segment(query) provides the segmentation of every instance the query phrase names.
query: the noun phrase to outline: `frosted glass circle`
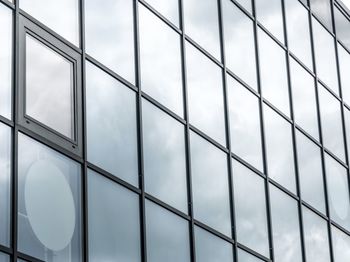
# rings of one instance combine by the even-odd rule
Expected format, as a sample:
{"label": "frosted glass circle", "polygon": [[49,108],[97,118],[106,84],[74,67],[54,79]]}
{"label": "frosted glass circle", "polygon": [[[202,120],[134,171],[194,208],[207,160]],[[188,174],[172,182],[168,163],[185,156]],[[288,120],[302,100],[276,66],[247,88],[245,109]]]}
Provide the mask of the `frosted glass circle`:
{"label": "frosted glass circle", "polygon": [[64,175],[56,165],[49,161],[45,160],[38,160],[30,167],[27,173],[24,192],[25,201],[25,205],[29,222],[36,236],[44,246],[54,251],[59,251],[65,248],[71,241],[75,228],[75,208],[74,201],[71,189]]}

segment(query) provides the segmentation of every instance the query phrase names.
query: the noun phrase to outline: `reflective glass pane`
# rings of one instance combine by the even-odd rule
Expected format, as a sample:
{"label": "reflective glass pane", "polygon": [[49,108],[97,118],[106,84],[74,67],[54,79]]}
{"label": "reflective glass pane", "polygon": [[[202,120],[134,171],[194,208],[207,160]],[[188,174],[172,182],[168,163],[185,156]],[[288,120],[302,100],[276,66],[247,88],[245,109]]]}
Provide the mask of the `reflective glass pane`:
{"label": "reflective glass pane", "polygon": [[338,55],[339,63],[340,77],[342,92],[342,96],[345,102],[349,105],[350,105],[350,76],[349,72],[350,64],[350,55],[339,43],[338,45]]}
{"label": "reflective glass pane", "polygon": [[310,34],[309,22],[309,18],[307,9],[297,0],[290,0],[283,2],[285,3],[288,40],[289,49],[307,66],[312,70],[313,68]]}
{"label": "reflective glass pane", "polygon": [[193,133],[191,133],[191,155],[193,204],[194,214],[195,218],[206,224],[231,237],[230,203],[229,205],[229,192],[227,162],[227,158],[226,154],[205,140]]}
{"label": "reflective glass pane", "polygon": [[322,127],[323,141],[325,147],[332,151],[335,155],[339,157],[340,159],[345,160],[344,144],[343,135],[343,130],[341,116],[341,106],[339,101],[329,93],[326,89],[319,85],[319,95],[321,118]]}
{"label": "reflective glass pane", "polygon": [[217,1],[207,0],[187,0],[183,2],[185,26],[186,34],[188,35],[210,53],[219,60],[221,60],[220,55],[220,42],[219,27],[218,10]]}
{"label": "reflective glass pane", "polygon": [[94,172],[89,170],[88,173],[88,205],[89,249],[89,261],[95,262],[104,261],[119,261],[132,262],[141,261],[140,246],[139,204],[139,200],[138,195],[113,182]]}
{"label": "reflective glass pane", "polygon": [[[20,8],[22,9],[59,34],[77,46],[79,45],[79,0],[62,0],[58,1],[52,0],[20,0]],[[62,19],[62,14],[64,14],[64,19]]]}
{"label": "reflective glass pane", "polygon": [[87,77],[86,83],[87,111],[87,145],[88,149],[87,153],[89,161],[98,166],[134,185],[138,185],[137,146],[136,115],[136,94],[118,81],[88,62],[86,65]]}
{"label": "reflective glass pane", "polygon": [[141,89],[172,110],[180,116],[183,116],[183,102],[181,63],[180,40],[180,36],[173,30],[140,4],[139,6],[140,34],[140,50],[141,72]]}
{"label": "reflective glass pane", "polygon": [[333,226],[332,227],[332,238],[333,242],[334,258],[334,262],[341,262],[350,261],[350,236],[341,231]]}
{"label": "reflective glass pane", "polygon": [[280,41],[284,44],[283,16],[282,18],[282,1],[280,0],[255,0],[256,10],[256,15],[258,19],[262,24],[265,27]]}
{"label": "reflective glass pane", "polygon": [[0,115],[1,115],[10,119],[12,112],[11,106],[12,90],[12,27],[12,11],[3,5],[0,5],[0,33],[1,37],[0,52],[0,73],[1,71],[0,80]]}
{"label": "reflective glass pane", "polygon": [[321,212],[325,213],[324,185],[323,179],[323,175],[321,153],[321,149],[313,142],[300,132],[298,131],[296,132],[297,146],[297,151],[298,163],[300,186],[301,196],[303,200],[310,204]]}
{"label": "reflective glass pane", "polygon": [[3,124],[0,124],[0,214],[1,212],[0,221],[0,244],[2,245],[9,246],[10,242],[10,229],[11,195],[11,129]]}
{"label": "reflective glass pane", "polygon": [[74,74],[73,63],[55,51],[28,34],[26,36],[26,71],[25,75],[26,79],[25,88],[25,113],[29,116],[69,138],[74,138],[74,84]]}
{"label": "reflective glass pane", "polygon": [[178,0],[166,0],[168,1],[160,0],[146,0],[146,2],[147,2],[160,13],[172,22],[174,25],[179,26],[179,5]]}
{"label": "reflective glass pane", "polygon": [[237,238],[239,242],[267,257],[269,256],[269,249],[268,234],[267,221],[265,187],[263,178],[260,177],[236,161],[233,161],[233,169],[234,193],[236,216]]}
{"label": "reflective glass pane", "polygon": [[7,255],[3,253],[0,253],[0,262],[10,262],[10,257]]}
{"label": "reflective glass pane", "polygon": [[335,20],[336,32],[337,36],[347,48],[350,48],[350,34],[349,29],[350,25],[349,16],[344,16],[346,15],[335,6],[334,9],[334,16]]}
{"label": "reflective glass pane", "polygon": [[233,262],[233,252],[232,245],[228,242],[227,242],[196,226],[195,227],[195,243],[196,243],[195,247],[196,261],[201,262]]}
{"label": "reflective glass pane", "polygon": [[189,117],[192,124],[225,146],[225,129],[223,96],[222,75],[221,69],[212,62],[190,44],[186,43],[187,73],[187,81],[189,109]]}
{"label": "reflective glass pane", "polygon": [[263,261],[254,256],[240,249],[238,249],[238,261],[241,262],[261,262]]}
{"label": "reflective glass pane", "polygon": [[316,214],[305,207],[303,207],[303,224],[304,236],[306,259],[308,261],[329,262],[330,260],[329,242],[328,235],[327,221],[326,221]]}
{"label": "reflective glass pane", "polygon": [[259,99],[235,80],[229,76],[227,78],[229,111],[232,151],[246,161],[250,163],[259,170],[263,170],[262,155],[261,130],[259,106]]}
{"label": "reflective glass pane", "polygon": [[288,82],[287,78],[286,55],[284,50],[280,47],[265,33],[260,29],[258,33],[259,39],[259,50],[260,68],[261,78],[262,92],[263,96],[278,108],[285,114],[289,116],[290,112],[289,105],[289,101]]}
{"label": "reflective glass pane", "polygon": [[248,13],[252,13],[252,0],[239,0],[235,1],[237,2],[241,5],[248,11],[250,12]]}
{"label": "reflective glass pane", "polygon": [[188,222],[174,214],[149,201],[146,201],[146,213],[147,247],[147,261],[154,262],[186,262],[190,262],[190,245],[188,228]]}
{"label": "reflective glass pane", "polygon": [[291,125],[269,107],[265,105],[264,108],[264,117],[265,127],[266,145],[268,168],[269,176],[273,179],[292,192],[296,191],[295,177],[294,162],[293,151],[292,132]]}
{"label": "reflective glass pane", "polygon": [[316,98],[315,85],[314,78],[295,61],[294,59],[290,58],[290,68],[292,91],[294,107],[294,114],[295,122],[306,131],[310,134],[316,139],[319,140],[318,121],[317,107]]}
{"label": "reflective glass pane", "polygon": [[339,93],[338,86],[337,68],[336,63],[335,46],[333,37],[326,30],[317,20],[313,18],[312,22],[313,28],[314,46],[315,52],[316,68],[318,77],[332,90],[337,94]]}
{"label": "reflective glass pane", "polygon": [[349,190],[348,177],[346,168],[341,165],[335,160],[327,154],[325,156],[327,178],[328,192],[330,215],[333,220],[345,228],[350,230],[350,209]]}
{"label": "reflective glass pane", "polygon": [[223,21],[224,25],[225,47],[226,64],[228,68],[238,76],[252,88],[257,90],[256,60],[253,25],[253,21],[234,4],[229,0],[223,0]]}
{"label": "reflective glass pane", "polygon": [[346,127],[346,133],[347,145],[348,153],[349,163],[350,161],[350,110],[348,110],[348,109],[344,107],[344,115]]}
{"label": "reflective glass pane", "polygon": [[270,186],[271,212],[272,222],[274,250],[274,261],[279,262],[292,262],[302,261],[300,230],[299,224],[298,203],[293,199],[289,196],[278,189],[274,186]]}
{"label": "reflective glass pane", "polygon": [[144,156],[145,190],[163,201],[186,213],[187,213],[187,198],[186,175],[186,162],[185,149],[184,126],[166,114],[159,110],[147,101],[143,100],[142,106],[143,110],[143,134]]}
{"label": "reflective glass pane", "polygon": [[133,8],[133,0],[105,0],[102,5],[100,0],[85,0],[85,26],[86,48],[86,52],[133,84],[135,80],[134,69],[134,41]]}
{"label": "reflective glass pane", "polygon": [[81,191],[80,187],[81,175],[81,166],[77,163],[24,135],[19,134],[18,141],[18,245],[19,251],[45,261],[81,261],[82,257],[81,232]]}
{"label": "reflective glass pane", "polygon": [[324,23],[324,25],[328,27],[328,29],[332,30],[332,18],[331,5],[330,0],[309,0],[312,12]]}

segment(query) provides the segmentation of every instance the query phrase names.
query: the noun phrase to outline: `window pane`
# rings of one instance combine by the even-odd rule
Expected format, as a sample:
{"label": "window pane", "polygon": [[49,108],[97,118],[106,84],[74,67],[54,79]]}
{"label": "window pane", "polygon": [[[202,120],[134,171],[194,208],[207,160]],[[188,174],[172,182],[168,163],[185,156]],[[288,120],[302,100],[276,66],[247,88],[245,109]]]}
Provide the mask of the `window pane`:
{"label": "window pane", "polygon": [[88,214],[89,218],[88,222],[89,232],[89,261],[95,262],[104,261],[121,261],[130,262],[141,261],[140,254],[140,236],[139,213],[139,200],[138,195],[111,181],[94,172],[89,170],[88,173]]}
{"label": "window pane", "polygon": [[271,185],[270,188],[271,210],[274,249],[275,261],[280,262],[291,262],[302,261],[301,244],[300,235],[299,218],[297,201],[296,201],[280,190],[275,187]]}
{"label": "window pane", "polygon": [[220,55],[220,40],[218,18],[218,10],[217,1],[207,0],[187,0],[183,1],[184,7],[184,14],[185,26],[186,34],[188,35],[210,53],[219,60],[221,60]]}
{"label": "window pane", "polygon": [[42,260],[49,261],[81,261],[82,257],[81,242],[81,193],[80,188],[81,170],[81,166],[75,162],[24,135],[19,134],[18,141],[18,212],[18,247],[19,251]]}
{"label": "window pane", "polygon": [[[79,44],[79,0],[59,0],[61,1],[49,0],[44,1],[42,0],[20,0],[20,8],[22,9],[46,25],[69,41],[78,46]],[[62,14],[64,14],[64,19],[62,19]]]}
{"label": "window pane", "polygon": [[121,178],[134,185],[138,185],[137,146],[136,115],[136,94],[118,81],[91,64],[87,62],[87,79],[86,83],[87,95],[87,126],[88,160],[94,164]]}
{"label": "window pane", "polygon": [[240,249],[238,249],[238,261],[241,262],[261,262],[263,261],[254,256]]}
{"label": "window pane", "polygon": [[256,59],[253,25],[253,21],[249,18],[229,0],[223,0],[223,16],[225,43],[225,51],[227,67],[249,85],[249,86],[257,91]]}
{"label": "window pane", "polygon": [[69,138],[74,139],[74,88],[74,74],[73,63],[68,60],[49,47],[43,44],[33,37],[28,34],[26,36],[26,60],[25,108],[25,113],[29,116],[35,119],[49,127],[59,132]]}
{"label": "window pane", "polygon": [[340,77],[342,92],[342,96],[345,102],[349,105],[350,105],[350,76],[349,72],[350,64],[350,55],[339,43],[338,45],[338,51],[339,63]]}
{"label": "window pane", "polygon": [[259,170],[263,171],[262,154],[261,133],[259,105],[259,99],[235,80],[229,76],[227,77],[228,89],[228,97],[230,120],[231,142],[233,152],[246,161],[250,163]]}
{"label": "window pane", "polygon": [[102,5],[100,0],[85,0],[85,7],[86,52],[133,84],[135,80],[134,69],[134,41],[133,8],[133,0],[111,0],[103,1]]}
{"label": "window pane", "polygon": [[252,13],[252,0],[239,0],[235,1],[237,2],[243,6],[248,12],[249,10],[249,13]]}
{"label": "window pane", "polygon": [[315,85],[314,78],[295,61],[294,59],[290,58],[290,64],[292,92],[293,96],[294,110],[294,117],[297,124],[310,134],[316,139],[319,140],[318,122],[317,107],[316,100]]}
{"label": "window pane", "polygon": [[10,257],[7,255],[3,253],[0,253],[0,262],[10,262]]}
{"label": "window pane", "polygon": [[184,126],[176,121],[166,114],[159,110],[148,102],[143,99],[143,124],[144,162],[145,184],[145,190],[163,201],[186,213],[187,213],[186,161],[185,150]]}
{"label": "window pane", "polygon": [[12,11],[1,4],[0,9],[0,25],[1,23],[0,32],[1,37],[0,54],[0,73],[1,71],[0,80],[0,115],[11,119],[12,109],[11,110],[12,87],[12,27],[13,29],[12,20]]}
{"label": "window pane", "polygon": [[330,0],[309,0],[310,2],[312,12],[323,22],[325,26],[327,26],[331,31],[332,29],[332,22],[331,5]]}
{"label": "window pane", "polygon": [[313,142],[300,132],[298,131],[296,132],[297,144],[297,152],[300,184],[301,196],[303,200],[310,204],[321,212],[325,213],[324,185],[323,180],[323,175],[321,153],[321,149]]}
{"label": "window pane", "polygon": [[179,26],[179,5],[178,0],[166,0],[168,1],[160,0],[145,0],[160,13],[172,22],[174,25]]}
{"label": "window pane", "polygon": [[275,112],[267,106],[265,104],[264,109],[265,135],[266,137],[266,145],[268,168],[269,176],[273,179],[292,192],[296,191],[295,177],[294,164],[292,134],[291,125]]}
{"label": "window pane", "polygon": [[228,177],[227,162],[227,158],[226,154],[195,134],[191,132],[191,158],[192,176],[193,202],[194,214],[195,218],[212,227],[224,234],[231,236],[231,226],[230,213],[229,192]]}
{"label": "window pane", "polygon": [[165,261],[170,262],[190,262],[190,247],[188,227],[188,222],[174,214],[149,201],[146,201],[146,212],[147,244],[147,261],[154,262],[161,262]]}
{"label": "window pane", "polygon": [[10,226],[11,198],[11,129],[3,124],[0,124],[0,214],[1,212],[0,221],[0,245],[10,246],[10,238],[11,230]]}
{"label": "window pane", "polygon": [[303,206],[303,224],[305,248],[306,256],[306,261],[330,262],[329,242],[328,235],[327,222],[319,216],[314,213],[307,208]]}
{"label": "window pane", "polygon": [[308,12],[301,3],[297,0],[290,0],[285,2],[286,15],[288,38],[288,44],[291,51],[307,66],[308,66],[312,71],[313,67],[310,36],[309,21]]}
{"label": "window pane", "polygon": [[350,110],[348,110],[348,109],[344,107],[344,115],[346,127],[346,133],[347,145],[348,153],[349,163],[350,161]]}
{"label": "window pane", "polygon": [[347,48],[350,48],[350,34],[349,32],[350,22],[348,18],[348,16],[345,16],[335,5],[334,10],[334,15],[336,30],[336,32],[338,39],[342,41]]}
{"label": "window pane", "polygon": [[141,3],[139,6],[140,32],[141,80],[142,90],[172,110],[180,116],[183,116],[183,102],[181,64],[180,39],[179,35],[144,7]]}
{"label": "window pane", "polygon": [[336,222],[345,228],[350,230],[350,209],[349,192],[349,188],[347,172],[346,168],[341,165],[335,160],[327,154],[325,156],[328,190],[329,204],[331,218]]}
{"label": "window pane", "polygon": [[188,89],[189,111],[190,122],[194,125],[213,138],[224,145],[225,145],[225,129],[223,96],[222,77],[221,69],[202,54],[190,44],[186,44],[187,70],[187,85]]}
{"label": "window pane", "polygon": [[260,177],[236,161],[233,161],[234,189],[235,208],[236,212],[237,239],[241,243],[267,257],[269,256],[269,248],[268,235],[266,205],[265,198],[266,200],[265,191],[264,180]]}
{"label": "window pane", "polygon": [[323,140],[324,145],[343,161],[345,158],[344,145],[343,134],[343,130],[341,116],[341,106],[339,101],[329,93],[326,89],[319,85],[319,91],[320,107],[322,128]]}
{"label": "window pane", "polygon": [[232,262],[233,258],[232,245],[228,242],[225,241],[196,226],[195,227],[196,261],[201,262]]}
{"label": "window pane", "polygon": [[286,56],[284,50],[277,45],[268,35],[261,30],[260,29],[258,34],[259,38],[259,53],[261,78],[262,92],[263,96],[278,108],[285,114],[289,116],[290,113],[289,104],[288,83],[287,79]]}
{"label": "window pane", "polygon": [[349,261],[350,259],[350,239],[349,235],[346,234],[333,226],[332,227],[332,237],[333,241],[334,257],[334,262],[342,262]]}
{"label": "window pane", "polygon": [[313,28],[314,45],[315,51],[315,55],[317,74],[320,79],[333,91],[337,94],[339,93],[338,88],[338,82],[337,73],[336,60],[334,40],[332,36],[322,27],[320,23],[313,18],[312,22]]}
{"label": "window pane", "polygon": [[255,0],[256,6],[256,12],[258,20],[280,41],[284,44],[284,37],[283,22],[282,11],[281,0]]}

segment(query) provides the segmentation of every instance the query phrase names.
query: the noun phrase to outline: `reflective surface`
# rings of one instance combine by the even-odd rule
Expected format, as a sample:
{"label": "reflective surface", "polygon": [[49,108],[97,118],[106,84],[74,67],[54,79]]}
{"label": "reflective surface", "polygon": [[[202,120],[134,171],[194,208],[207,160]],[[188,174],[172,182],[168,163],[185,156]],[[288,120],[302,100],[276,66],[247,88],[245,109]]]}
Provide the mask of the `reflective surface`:
{"label": "reflective surface", "polygon": [[208,142],[192,132],[190,137],[191,143],[191,155],[193,202],[194,215],[196,219],[211,226],[222,233],[231,236],[231,224],[230,215],[229,192],[227,162],[227,156],[221,151]]}
{"label": "reflective surface", "polygon": [[166,1],[162,0],[146,0],[147,4],[148,3],[160,13],[172,22],[174,25],[179,26],[179,5],[178,0],[170,0]]}
{"label": "reflective surface", "polygon": [[330,1],[328,0],[309,0],[312,12],[314,12],[316,16],[320,19],[329,30],[332,30],[332,21],[331,8]]}
{"label": "reflective surface", "polygon": [[344,115],[346,127],[346,132],[347,130],[346,135],[347,143],[348,157],[349,163],[350,161],[350,110],[349,110],[345,108],[344,109]]}
{"label": "reflective surface", "polygon": [[[180,37],[177,33],[156,17],[142,5],[139,5],[140,25],[140,50],[141,72],[141,86],[142,90],[169,108],[180,116],[183,116],[183,98],[182,85],[180,41]],[[158,34],[158,38],[154,36]]]}
{"label": "reflective surface", "polygon": [[350,25],[350,21],[349,20],[340,9],[339,9],[335,7],[334,10],[334,15],[336,30],[337,36],[347,48],[350,48],[350,34],[348,29]]}
{"label": "reflective surface", "polygon": [[342,92],[342,96],[345,102],[349,105],[350,105],[350,75],[348,71],[350,67],[350,55],[342,46],[338,44],[338,55],[339,63],[340,77]]}
{"label": "reflective surface", "polygon": [[104,261],[116,261],[135,262],[141,260],[140,247],[140,238],[139,234],[140,230],[139,221],[139,200],[137,195],[94,172],[89,170],[88,175],[88,188],[89,196],[88,200],[89,230],[89,261],[95,262]]}
{"label": "reflective surface", "polygon": [[238,261],[241,262],[259,262],[263,261],[259,259],[258,258],[253,256],[246,252],[240,249],[238,249]]}
{"label": "reflective surface", "polygon": [[165,261],[170,262],[176,262],[180,261],[186,262],[190,262],[190,245],[188,227],[188,222],[158,206],[150,201],[146,201],[146,218],[147,240],[147,261],[154,262],[161,262]]}
{"label": "reflective surface", "polygon": [[332,227],[332,237],[333,243],[334,257],[334,261],[336,262],[340,262],[349,261],[350,259],[350,237],[338,229],[333,226]]}
{"label": "reflective surface", "polygon": [[87,73],[86,89],[87,105],[87,132],[88,160],[96,165],[134,185],[138,185],[137,148],[136,117],[136,97],[133,91],[132,91],[122,84],[90,63],[87,63],[86,67]]}
{"label": "reflective surface", "polygon": [[187,214],[187,195],[185,145],[184,134],[184,126],[173,119],[155,107],[147,101],[143,100],[143,123],[144,161],[145,183],[145,190],[163,201],[177,208]]}
{"label": "reflective surface", "polygon": [[0,253],[0,262],[9,262],[10,260],[9,256],[3,253]]}

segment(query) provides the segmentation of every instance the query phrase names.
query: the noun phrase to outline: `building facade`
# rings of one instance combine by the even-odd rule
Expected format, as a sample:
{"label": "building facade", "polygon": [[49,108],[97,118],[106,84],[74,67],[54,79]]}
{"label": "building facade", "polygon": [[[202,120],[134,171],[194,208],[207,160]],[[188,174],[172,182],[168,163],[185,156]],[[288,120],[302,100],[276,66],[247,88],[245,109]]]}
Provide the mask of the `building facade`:
{"label": "building facade", "polygon": [[350,261],[350,10],[350,1],[326,0],[105,0],[0,0],[0,261],[55,262],[139,262],[233,262],[346,262]]}

